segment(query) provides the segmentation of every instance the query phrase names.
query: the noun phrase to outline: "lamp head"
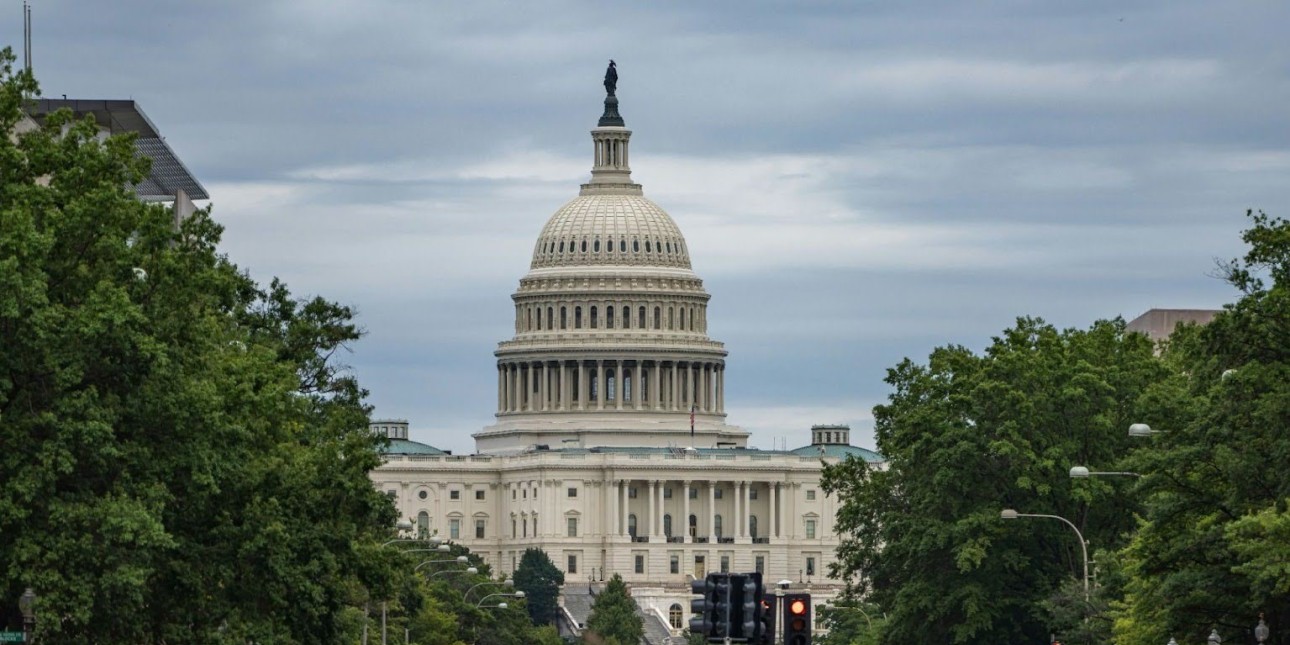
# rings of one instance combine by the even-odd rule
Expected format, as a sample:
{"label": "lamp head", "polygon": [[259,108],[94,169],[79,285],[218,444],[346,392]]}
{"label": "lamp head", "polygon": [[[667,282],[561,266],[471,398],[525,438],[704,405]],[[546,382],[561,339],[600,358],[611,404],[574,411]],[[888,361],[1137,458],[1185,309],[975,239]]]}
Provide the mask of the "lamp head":
{"label": "lamp head", "polygon": [[464,555],[463,555],[456,557],[456,561],[460,563],[465,563],[468,561],[468,557]]}
{"label": "lamp head", "polygon": [[1130,425],[1128,432],[1130,437],[1142,437],[1149,436],[1156,433],[1148,424],[1140,423],[1135,423]]}
{"label": "lamp head", "polygon": [[526,592],[522,590],[520,590],[515,592],[515,597],[520,598],[525,598],[526,596]]}
{"label": "lamp head", "polygon": [[403,520],[398,522],[396,526],[399,531],[408,531],[413,528],[413,524],[411,521]]}
{"label": "lamp head", "polygon": [[35,614],[35,610],[36,594],[29,586],[19,598],[19,608],[25,620],[30,621],[34,620]]}
{"label": "lamp head", "polygon": [[1087,478],[1090,476],[1090,472],[1088,468],[1083,466],[1075,466],[1070,469],[1069,474],[1070,478]]}
{"label": "lamp head", "polygon": [[1018,513],[1013,509],[1003,509],[1000,514],[1001,519],[1009,520],[1018,518]]}
{"label": "lamp head", "polygon": [[475,567],[468,567],[465,571],[470,574],[477,574],[479,570]]}
{"label": "lamp head", "polygon": [[513,579],[507,579],[502,582],[502,584],[508,587],[513,587],[514,583]]}
{"label": "lamp head", "polygon": [[450,552],[451,549],[449,545],[445,544],[441,544],[435,548],[439,552]]}
{"label": "lamp head", "polygon": [[502,609],[506,609],[508,608],[508,604],[504,602],[502,602],[497,605],[497,608]]}

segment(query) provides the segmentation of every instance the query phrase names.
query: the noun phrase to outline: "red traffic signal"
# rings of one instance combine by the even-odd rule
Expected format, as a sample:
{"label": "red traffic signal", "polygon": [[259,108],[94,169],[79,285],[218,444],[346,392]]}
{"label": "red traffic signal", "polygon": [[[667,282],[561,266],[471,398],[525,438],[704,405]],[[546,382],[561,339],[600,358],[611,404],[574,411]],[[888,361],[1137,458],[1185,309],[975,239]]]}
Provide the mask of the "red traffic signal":
{"label": "red traffic signal", "polygon": [[785,613],[784,642],[788,645],[811,645],[812,639],[811,602],[810,594],[785,594],[784,599]]}

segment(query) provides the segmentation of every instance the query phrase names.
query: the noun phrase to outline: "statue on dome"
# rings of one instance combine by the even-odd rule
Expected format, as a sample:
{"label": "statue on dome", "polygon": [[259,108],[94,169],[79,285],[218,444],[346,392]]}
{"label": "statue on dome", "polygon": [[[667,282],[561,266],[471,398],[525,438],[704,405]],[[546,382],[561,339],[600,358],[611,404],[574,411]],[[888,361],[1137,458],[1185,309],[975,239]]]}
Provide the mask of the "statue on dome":
{"label": "statue on dome", "polygon": [[604,77],[604,86],[609,96],[614,96],[615,94],[618,77],[616,70],[616,63],[611,59]]}

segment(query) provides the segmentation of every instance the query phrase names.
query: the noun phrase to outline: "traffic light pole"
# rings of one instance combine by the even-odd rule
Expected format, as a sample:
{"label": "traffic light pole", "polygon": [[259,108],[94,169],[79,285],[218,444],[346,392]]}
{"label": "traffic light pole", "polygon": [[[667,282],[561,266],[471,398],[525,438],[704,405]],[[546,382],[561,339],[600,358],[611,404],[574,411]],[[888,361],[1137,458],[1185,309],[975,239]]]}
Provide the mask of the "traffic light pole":
{"label": "traffic light pole", "polygon": [[774,645],[783,645],[784,641],[783,636],[786,620],[785,616],[786,612],[783,599],[784,595],[784,591],[782,586],[776,585],[775,593],[777,600],[775,610],[778,614],[775,618],[773,640]]}

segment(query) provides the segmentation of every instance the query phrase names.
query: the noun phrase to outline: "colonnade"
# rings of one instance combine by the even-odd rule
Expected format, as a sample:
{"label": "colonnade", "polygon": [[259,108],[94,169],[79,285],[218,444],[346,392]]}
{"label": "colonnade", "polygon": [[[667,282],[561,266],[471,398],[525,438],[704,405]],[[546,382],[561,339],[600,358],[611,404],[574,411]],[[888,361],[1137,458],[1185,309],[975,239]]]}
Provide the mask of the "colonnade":
{"label": "colonnade", "polygon": [[668,361],[625,359],[597,359],[574,361],[511,361],[498,363],[498,413],[589,411],[613,410],[690,411],[724,414],[724,363],[719,361]]}
{"label": "colonnade", "polygon": [[[671,541],[685,543],[715,543],[724,538],[742,543],[747,538],[778,538],[787,526],[784,519],[786,486],[778,482],[718,481],[674,481],[669,483],[678,484],[681,501],[678,510],[674,493],[670,504],[665,504],[664,492],[669,482],[660,480],[620,480],[609,483],[617,488],[610,498],[610,534],[624,536],[632,534],[631,490],[635,487],[637,499],[648,496],[644,517],[638,515],[633,538],[642,542]],[[754,530],[751,524],[754,488],[767,494],[768,516]],[[733,493],[731,522],[719,521],[716,493],[718,487]],[[707,498],[703,521],[692,511],[691,488]],[[679,526],[675,516],[669,535],[664,524],[668,506],[680,511]],[[690,515],[696,515],[692,536]]]}

